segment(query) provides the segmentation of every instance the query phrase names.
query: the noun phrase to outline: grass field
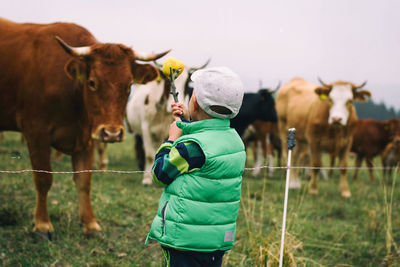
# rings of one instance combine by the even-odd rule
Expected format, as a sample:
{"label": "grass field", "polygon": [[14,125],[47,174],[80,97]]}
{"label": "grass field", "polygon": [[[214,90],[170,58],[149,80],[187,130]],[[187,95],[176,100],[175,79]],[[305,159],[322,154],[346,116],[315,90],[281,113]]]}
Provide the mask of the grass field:
{"label": "grass field", "polygon": [[[92,202],[96,216],[103,229],[102,235],[86,238],[79,223],[77,197],[71,174],[56,174],[48,199],[48,208],[55,231],[56,240],[51,242],[41,240],[31,232],[35,199],[35,192],[31,173],[21,174],[0,174],[0,266],[161,266],[162,256],[158,243],[143,244],[156,211],[158,199],[163,189],[156,186],[142,187],[140,174],[93,174]],[[352,199],[342,199],[338,191],[338,173],[334,172],[334,177],[327,181],[320,180],[318,197],[307,194],[308,181],[304,179],[302,189],[290,191],[289,198],[285,258],[285,266],[400,266],[400,176],[398,171],[389,181],[383,181],[381,170],[375,172],[377,183],[369,183],[367,172],[362,169],[356,182],[349,180],[352,193]],[[252,177],[248,170],[244,175],[236,241],[234,248],[225,255],[223,266],[278,266],[285,179],[285,171],[281,170],[275,173],[272,179]],[[6,139],[0,143],[0,170],[31,169],[26,146],[21,144],[17,133],[6,133]],[[109,169],[120,170],[138,170],[133,153],[132,135],[124,143],[109,145]],[[70,158],[66,155],[59,161],[53,159],[53,171],[71,170]]]}

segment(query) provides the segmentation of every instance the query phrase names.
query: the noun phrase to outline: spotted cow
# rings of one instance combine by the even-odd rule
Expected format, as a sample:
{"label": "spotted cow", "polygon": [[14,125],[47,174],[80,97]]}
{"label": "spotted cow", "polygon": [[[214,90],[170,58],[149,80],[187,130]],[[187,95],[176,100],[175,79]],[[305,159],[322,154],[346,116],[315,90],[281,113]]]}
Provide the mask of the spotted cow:
{"label": "spotted cow", "polygon": [[[127,121],[135,136],[135,144],[136,158],[138,159],[139,167],[145,170],[142,182],[145,186],[152,183],[151,169],[157,149],[161,143],[167,139],[169,126],[173,120],[171,109],[171,105],[174,100],[170,92],[170,80],[160,71],[160,78],[145,85],[136,86],[132,97],[128,103],[127,108]],[[192,91],[190,77],[191,73],[198,69],[206,67],[209,63],[209,59],[204,65],[198,68],[191,68],[185,67],[183,71],[175,81],[176,89],[178,93],[178,101],[187,105]]]}

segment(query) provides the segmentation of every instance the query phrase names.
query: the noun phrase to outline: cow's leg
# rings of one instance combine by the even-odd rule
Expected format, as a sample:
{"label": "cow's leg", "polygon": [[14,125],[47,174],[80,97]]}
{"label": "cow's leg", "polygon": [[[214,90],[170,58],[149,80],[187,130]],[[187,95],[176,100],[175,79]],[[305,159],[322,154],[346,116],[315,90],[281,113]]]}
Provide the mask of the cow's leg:
{"label": "cow's leg", "polygon": [[317,184],[318,174],[320,173],[320,169],[319,169],[322,165],[321,154],[321,152],[318,146],[319,146],[316,142],[311,144],[310,143],[311,155],[311,165],[312,167],[316,167],[317,169],[313,169],[311,173],[311,179],[310,183],[309,192],[311,194],[318,194],[318,189]]}
{"label": "cow's leg", "polygon": [[[271,140],[271,134],[266,134],[265,139],[264,138],[266,145],[266,150],[265,154],[267,159],[268,165],[269,167],[273,167],[274,165],[274,151],[273,146]],[[271,178],[273,176],[274,170],[273,168],[269,168],[268,170],[268,177],[270,177]]]}
{"label": "cow's leg", "polygon": [[107,152],[107,144],[103,142],[97,142],[97,152],[99,159],[99,166],[101,170],[106,170],[107,168],[108,163]]}
{"label": "cow's leg", "polygon": [[358,174],[358,170],[360,167],[362,163],[363,157],[361,155],[357,154],[356,159],[356,169],[354,170],[353,177],[353,181],[357,180]]}
{"label": "cow's leg", "polygon": [[[267,135],[264,133],[263,133],[258,137],[259,141],[261,144],[261,162],[260,166],[265,166],[267,163],[267,152],[268,148],[267,139],[266,141]],[[267,168],[265,169],[260,169],[261,172],[262,170],[262,176],[263,176],[269,172],[269,169]]]}
{"label": "cow's leg", "polygon": [[[79,212],[81,221],[84,227],[84,233],[87,234],[99,231],[102,231],[96,220],[92,209],[90,197],[91,183],[91,172],[85,172],[83,173],[74,173],[73,178],[76,186],[79,202]],[[88,170],[92,170],[93,158],[93,147],[91,146],[86,150],[72,155],[72,159],[73,167],[74,171]]]}
{"label": "cow's leg", "polygon": [[350,198],[352,196],[351,195],[349,187],[347,180],[347,160],[351,145],[351,142],[346,148],[339,152],[339,167],[341,168],[340,173],[340,183],[339,187],[341,194],[342,197],[346,198]]}
{"label": "cow's leg", "polygon": [[257,144],[258,144],[257,140],[253,140],[253,141],[247,143],[250,143],[251,150],[253,154],[253,158],[254,164],[255,166],[258,159],[258,157]]}
{"label": "cow's leg", "polygon": [[135,134],[135,142],[134,149],[135,151],[136,159],[138,162],[138,164],[139,170],[144,171],[145,165],[145,152],[143,146],[143,141],[141,136],[137,134]]}
{"label": "cow's leg", "polygon": [[[279,167],[280,165],[281,167],[282,161],[282,150],[283,149],[280,148],[276,149],[277,151],[278,157],[277,155],[278,159],[278,163],[277,161]],[[275,147],[273,148],[275,149]]]}
{"label": "cow's leg", "polygon": [[153,165],[154,159],[154,155],[152,154],[147,154],[146,152],[145,163],[145,172],[143,176],[142,184],[145,185],[151,185],[153,181],[151,173],[151,170]]}
{"label": "cow's leg", "polygon": [[[328,173],[328,177],[327,178],[332,178],[333,176],[333,168],[335,165],[335,163],[336,155],[332,153],[330,155],[330,166],[331,168]],[[327,180],[329,179],[325,179]]]}
{"label": "cow's leg", "polygon": [[[329,177],[332,177],[333,171],[333,169],[329,169],[328,173],[325,169],[320,169],[319,174],[320,172],[321,177],[326,181],[329,180]],[[331,153],[329,156],[330,156],[330,166],[333,167],[334,165],[334,160],[335,162],[334,155],[333,157]]]}
{"label": "cow's leg", "polygon": [[[53,227],[50,221],[47,208],[47,194],[51,187],[53,180],[52,174],[48,173],[38,172],[34,172],[33,175],[36,191],[36,204],[34,216],[34,226],[33,231],[36,231],[44,233],[50,233],[54,231]],[[29,149],[31,164],[33,169],[38,170],[51,171],[50,158],[51,151],[49,142],[43,136],[36,138],[29,136],[27,139],[28,149]]]}
{"label": "cow's leg", "polygon": [[[161,143],[154,144],[154,143],[152,139],[152,134],[150,130],[150,126],[147,122],[143,122],[142,126],[142,130],[143,136],[142,135],[144,149],[145,151],[145,167],[144,165],[145,172],[143,176],[142,184],[145,185],[151,185],[153,181],[152,180],[151,169],[154,161],[155,155],[157,148],[160,144]],[[156,148],[153,146],[157,146]]]}
{"label": "cow's leg", "polygon": [[373,166],[373,158],[371,157],[366,157],[366,162],[369,169],[368,168],[370,182],[373,183],[375,182],[373,172],[373,168],[372,170]]}
{"label": "cow's leg", "polygon": [[263,166],[264,160],[264,151],[263,142],[260,142],[260,140],[256,139],[254,142],[253,150],[254,154],[254,160],[255,162],[254,167],[253,174],[256,178],[261,172],[261,168],[259,167]]}
{"label": "cow's leg", "polygon": [[288,130],[286,126],[286,123],[284,123],[281,121],[279,121],[278,124],[279,131],[279,135],[281,142],[281,158],[283,162],[282,164],[286,164],[287,160],[287,155],[288,157],[287,151],[288,147],[287,142],[287,138]]}
{"label": "cow's leg", "polygon": [[385,157],[385,153],[383,154],[382,154],[381,158],[381,162],[383,169],[383,177],[386,178],[387,176],[387,169]]}

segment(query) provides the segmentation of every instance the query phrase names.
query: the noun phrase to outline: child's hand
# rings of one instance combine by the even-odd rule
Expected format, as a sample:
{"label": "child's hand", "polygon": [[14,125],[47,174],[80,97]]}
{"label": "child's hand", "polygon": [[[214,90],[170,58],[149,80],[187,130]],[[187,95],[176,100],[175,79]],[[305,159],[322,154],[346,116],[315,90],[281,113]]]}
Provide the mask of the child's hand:
{"label": "child's hand", "polygon": [[188,115],[188,111],[184,104],[178,103],[172,103],[171,105],[172,109],[172,113],[174,117],[174,119],[178,118],[182,115],[186,118],[190,117]]}
{"label": "child's hand", "polygon": [[170,124],[169,135],[168,140],[173,141],[174,141],[179,138],[182,134],[182,130],[176,125],[176,121],[180,121],[180,119],[178,116],[176,119],[176,116],[174,122]]}

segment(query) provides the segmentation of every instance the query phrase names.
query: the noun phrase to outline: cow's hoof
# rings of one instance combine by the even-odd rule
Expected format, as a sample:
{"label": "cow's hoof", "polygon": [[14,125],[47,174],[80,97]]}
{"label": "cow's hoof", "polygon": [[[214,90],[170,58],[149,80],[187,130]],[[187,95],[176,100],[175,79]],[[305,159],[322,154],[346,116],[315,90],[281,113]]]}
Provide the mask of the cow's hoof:
{"label": "cow's hoof", "polygon": [[350,198],[351,196],[351,195],[350,191],[343,191],[342,193],[341,191],[341,196],[344,198]]}
{"label": "cow's hoof", "polygon": [[289,182],[289,188],[292,189],[297,189],[301,188],[301,184],[300,180],[293,180]]}
{"label": "cow's hoof", "polygon": [[143,185],[151,185],[152,183],[153,182],[151,177],[145,177],[144,179],[143,177],[142,184]]}
{"label": "cow's hoof", "polygon": [[309,194],[316,195],[318,194],[318,189],[312,188],[309,189]]}
{"label": "cow's hoof", "polygon": [[35,231],[33,232],[35,236],[35,237],[39,238],[41,240],[50,241],[54,241],[55,239],[55,234],[51,232],[45,232]]}
{"label": "cow's hoof", "polygon": [[85,235],[89,235],[89,234],[97,232],[101,232],[101,228],[97,222],[95,221],[90,223],[89,223],[85,225],[84,226],[84,233]]}
{"label": "cow's hoof", "polygon": [[51,223],[49,222],[40,222],[38,219],[35,224],[34,222],[33,232],[37,232],[46,233],[50,232],[50,233],[54,231],[54,229]]}

